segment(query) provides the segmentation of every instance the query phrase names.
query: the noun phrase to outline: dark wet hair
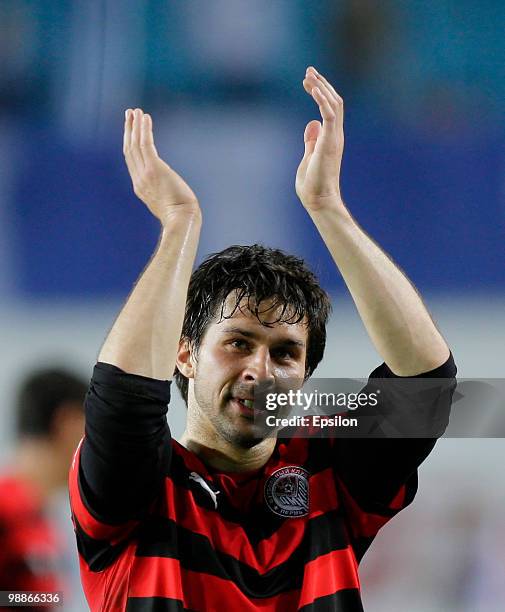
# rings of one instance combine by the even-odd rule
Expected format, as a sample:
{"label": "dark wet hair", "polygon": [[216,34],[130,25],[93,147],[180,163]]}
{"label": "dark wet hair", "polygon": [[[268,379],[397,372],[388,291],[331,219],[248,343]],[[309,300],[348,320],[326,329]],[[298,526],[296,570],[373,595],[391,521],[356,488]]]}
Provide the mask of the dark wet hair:
{"label": "dark wet hair", "polygon": [[[197,353],[208,324],[219,314],[219,320],[232,317],[242,300],[246,298],[248,308],[263,325],[270,326],[279,323],[297,324],[306,316],[308,325],[308,340],[305,369],[305,377],[309,378],[323,357],[326,340],[326,325],[331,309],[328,295],[320,286],[316,276],[308,269],[303,260],[280,250],[256,244],[251,246],[234,245],[209,256],[193,273],[189,284],[182,337],[188,340],[193,350]],[[281,307],[279,318],[265,323],[260,317],[265,312],[260,309],[262,301],[270,298],[274,300],[268,311]],[[188,380],[176,367],[175,379],[182,396],[187,404]],[[224,313],[225,302],[229,294],[235,292],[236,302],[230,313]]]}
{"label": "dark wet hair", "polygon": [[17,394],[16,411],[16,429],[19,436],[45,437],[51,435],[55,414],[59,408],[66,408],[74,410],[78,407],[82,407],[87,389],[87,383],[76,375],[64,369],[56,367],[37,370],[29,373],[21,383]]}

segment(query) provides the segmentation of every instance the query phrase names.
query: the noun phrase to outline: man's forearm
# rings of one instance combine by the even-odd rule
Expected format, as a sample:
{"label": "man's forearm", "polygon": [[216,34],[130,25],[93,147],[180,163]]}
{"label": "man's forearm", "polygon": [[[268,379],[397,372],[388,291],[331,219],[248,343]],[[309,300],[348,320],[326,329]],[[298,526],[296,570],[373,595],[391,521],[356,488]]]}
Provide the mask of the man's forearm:
{"label": "man's forearm", "polygon": [[402,376],[411,376],[434,369],[446,361],[450,353],[446,343],[436,327],[416,290],[407,278],[379,247],[374,243],[356,223],[343,204],[335,199],[334,203],[309,212],[329,250],[347,285],[370,337],[384,360],[393,372]]}
{"label": "man's forearm", "polygon": [[308,67],[302,84],[318,105],[323,122],[313,120],[307,124],[304,134],[305,151],[297,171],[295,186],[297,194],[316,225],[346,282],[371,339],[386,363],[395,374],[407,376],[423,373],[440,366],[449,356],[449,349],[435,326],[415,289],[404,275],[368,236],[356,224],[340,199],[340,170],[344,145],[343,118],[343,100],[324,76],[313,67]]}
{"label": "man's forearm", "polygon": [[199,212],[188,214],[173,215],[164,225],[159,243],[155,253],[136,284],[113,326],[100,352],[99,361],[114,365],[129,373],[136,374],[163,380],[172,379],[183,320],[188,286],[197,249],[202,217]]}

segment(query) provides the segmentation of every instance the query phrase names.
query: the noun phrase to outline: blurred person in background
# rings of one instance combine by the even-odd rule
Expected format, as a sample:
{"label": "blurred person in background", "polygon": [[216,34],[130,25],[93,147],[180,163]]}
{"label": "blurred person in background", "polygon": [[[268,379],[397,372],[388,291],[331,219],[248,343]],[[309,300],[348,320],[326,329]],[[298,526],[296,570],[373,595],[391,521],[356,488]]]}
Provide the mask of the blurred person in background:
{"label": "blurred person in background", "polygon": [[17,441],[11,463],[0,475],[0,591],[31,591],[52,592],[62,590],[65,582],[61,574],[62,558],[62,539],[57,525],[51,520],[49,507],[53,496],[67,484],[67,475],[73,452],[84,432],[83,403],[87,387],[82,379],[64,369],[52,368],[33,371],[22,381],[17,396],[15,417]]}

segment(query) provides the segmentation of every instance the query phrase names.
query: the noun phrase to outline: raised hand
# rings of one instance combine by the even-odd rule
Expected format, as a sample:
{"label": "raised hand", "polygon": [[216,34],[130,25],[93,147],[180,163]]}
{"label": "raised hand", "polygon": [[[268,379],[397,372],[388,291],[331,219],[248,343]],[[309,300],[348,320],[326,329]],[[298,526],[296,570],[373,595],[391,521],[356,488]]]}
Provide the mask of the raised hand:
{"label": "raised hand", "polygon": [[168,165],[159,157],[154,142],[151,116],[138,108],[134,110],[128,109],[125,114],[123,150],[127,166],[132,180],[134,192],[146,205],[152,214],[158,218],[163,225],[174,213],[187,212],[199,212],[199,204],[196,195],[183,179]]}
{"label": "raised hand", "polygon": [[344,145],[343,120],[343,101],[329,82],[312,67],[308,67],[303,82],[304,88],[313,98],[318,105],[323,122],[312,120],[306,126],[304,136],[305,152],[297,171],[295,185],[297,194],[307,210],[319,210],[326,207],[334,207],[336,202],[341,202],[340,187],[339,183],[341,163]]}

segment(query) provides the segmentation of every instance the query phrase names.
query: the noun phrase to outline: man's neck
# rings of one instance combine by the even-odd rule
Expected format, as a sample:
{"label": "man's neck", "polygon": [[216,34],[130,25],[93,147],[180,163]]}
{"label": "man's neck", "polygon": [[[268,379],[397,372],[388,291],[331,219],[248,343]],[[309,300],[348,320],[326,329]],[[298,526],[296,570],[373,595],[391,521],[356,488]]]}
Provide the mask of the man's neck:
{"label": "man's neck", "polygon": [[273,452],[276,442],[276,438],[266,438],[251,448],[243,448],[232,444],[222,439],[216,440],[213,436],[204,438],[186,429],[179,441],[181,445],[197,455],[205,463],[214,469],[227,472],[241,472],[252,471],[260,468],[266,464]]}

